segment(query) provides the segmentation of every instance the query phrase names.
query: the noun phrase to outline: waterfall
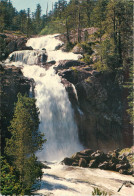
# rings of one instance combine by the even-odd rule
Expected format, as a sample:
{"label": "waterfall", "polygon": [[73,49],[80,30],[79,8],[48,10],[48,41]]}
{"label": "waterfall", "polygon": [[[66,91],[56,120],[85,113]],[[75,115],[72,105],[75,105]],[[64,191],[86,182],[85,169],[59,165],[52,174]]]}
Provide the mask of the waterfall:
{"label": "waterfall", "polygon": [[20,65],[20,62],[23,66],[23,64],[34,65],[38,65],[42,64],[47,60],[47,56],[45,51],[43,50],[24,50],[22,51],[16,51],[11,53],[6,61],[8,63],[12,61],[13,62],[19,62]]}
{"label": "waterfall", "polygon": [[[84,147],[79,143],[77,126],[74,120],[74,115],[73,110],[69,101],[67,93],[64,86],[61,82],[61,78],[55,72],[52,66],[47,70],[35,64],[33,59],[30,57],[25,63],[22,70],[24,75],[29,78],[33,78],[35,82],[35,97],[37,101],[36,103],[38,108],[40,112],[39,116],[40,120],[39,130],[44,133],[47,140],[43,147],[42,151],[37,153],[37,155],[41,161],[45,161],[62,160],[65,156],[69,156],[73,153],[79,151]],[[56,46],[63,43],[55,38],[55,36],[46,36],[39,38],[31,38],[27,43],[28,46],[32,46],[35,50],[32,51],[42,50],[42,48],[46,48],[48,55],[48,59],[58,60],[67,59],[78,59],[79,57],[78,55],[71,53],[65,53],[60,50],[59,51],[55,51]],[[18,61],[24,62],[24,55],[22,55],[23,51],[19,52],[21,53],[17,52],[18,58],[17,56]],[[29,55],[29,51],[24,51],[26,57]],[[61,56],[58,56],[60,52]],[[53,53],[53,57],[51,56]]]}

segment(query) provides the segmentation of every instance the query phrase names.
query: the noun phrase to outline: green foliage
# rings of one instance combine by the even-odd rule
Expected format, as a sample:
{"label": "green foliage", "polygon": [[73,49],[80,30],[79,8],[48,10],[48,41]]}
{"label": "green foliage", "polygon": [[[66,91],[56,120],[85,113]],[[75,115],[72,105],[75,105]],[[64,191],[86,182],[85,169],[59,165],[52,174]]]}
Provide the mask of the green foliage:
{"label": "green foliage", "polygon": [[75,45],[76,44],[74,44],[70,42],[68,43],[66,43],[65,48],[66,46],[66,51],[68,51],[68,52],[72,50]]}
{"label": "green foliage", "polygon": [[107,193],[104,191],[99,190],[98,188],[94,188],[94,191],[92,191],[92,195],[98,196],[102,195],[103,196],[107,196]]}
{"label": "green foliage", "polygon": [[84,57],[80,60],[86,63],[87,64],[91,64],[92,63],[91,56],[93,52],[91,45],[91,43],[85,42],[80,42],[82,43],[78,43],[78,47],[79,45],[81,49],[82,48],[84,53],[83,56]]}
{"label": "green foliage", "polygon": [[41,170],[41,167],[37,160],[36,156],[34,154],[37,150],[41,150],[42,148],[42,144],[44,143],[43,134],[41,134],[38,130],[39,122],[38,113],[39,115],[38,109],[37,109],[35,104],[36,100],[34,98],[30,98],[25,96],[22,96],[19,92],[18,97],[18,102],[16,103],[14,115],[10,125],[9,130],[11,133],[11,138],[7,140],[5,151],[12,161],[12,162],[19,174],[19,182],[21,185],[21,190],[22,190],[21,194],[29,194],[31,190],[33,185],[40,176],[40,179],[42,174]]}
{"label": "green foliage", "polygon": [[52,21],[48,23],[46,23],[48,24],[44,26],[46,27],[42,29],[40,33],[40,35],[45,35],[58,33],[62,33],[66,30],[65,29],[63,25],[62,22],[58,21],[59,20],[55,20],[53,21]]}
{"label": "green foliage", "polygon": [[130,122],[133,126],[134,118],[134,100],[133,102],[134,95],[133,97],[134,93],[133,89],[134,85],[134,72],[132,69],[131,71],[132,67],[131,66],[130,73],[129,80],[126,84],[125,87],[128,88],[129,94],[128,98],[127,96],[128,100],[128,107],[127,111],[130,116]]}
{"label": "green foliage", "polygon": [[87,55],[91,55],[93,52],[93,51],[91,47],[91,43],[86,42],[82,42],[78,45],[80,45],[80,48],[81,46],[84,51],[84,53],[89,54]]}
{"label": "green foliage", "polygon": [[17,195],[21,193],[21,186],[18,182],[18,180],[16,174],[15,169],[12,165],[11,167],[8,162],[2,157],[1,158],[1,194],[4,195],[10,195],[17,194]]}
{"label": "green foliage", "polygon": [[95,63],[97,64],[95,65],[98,70],[101,71],[101,69],[104,70],[109,70],[113,71],[117,68],[120,67],[119,61],[119,57],[117,53],[114,52],[114,43],[113,45],[112,40],[106,39],[100,43],[97,49],[99,57],[99,62]]}
{"label": "green foliage", "polygon": [[92,64],[92,62],[91,55],[85,54],[84,54],[82,59],[80,60],[86,63],[87,64]]}
{"label": "green foliage", "polygon": [[122,156],[123,155],[127,156],[127,158],[129,162],[132,169],[133,169],[134,165],[134,160],[133,151],[133,147],[129,148],[125,148],[123,149],[118,153]]}

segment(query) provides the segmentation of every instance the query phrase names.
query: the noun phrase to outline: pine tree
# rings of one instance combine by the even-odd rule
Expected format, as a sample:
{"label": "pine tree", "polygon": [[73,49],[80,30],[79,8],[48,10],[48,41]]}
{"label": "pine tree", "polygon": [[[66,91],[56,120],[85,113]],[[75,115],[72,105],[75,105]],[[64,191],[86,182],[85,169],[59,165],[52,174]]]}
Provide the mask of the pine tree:
{"label": "pine tree", "polygon": [[12,160],[13,158],[13,165],[15,165],[16,169],[19,173],[19,181],[21,185],[24,194],[29,193],[29,192],[36,180],[36,179],[40,177],[41,173],[41,169],[39,165],[38,164],[37,159],[34,155],[36,151],[41,150],[42,146],[44,142],[43,136],[38,130],[39,123],[38,110],[35,105],[35,99],[24,96],[24,97],[20,94],[18,94],[18,102],[16,103],[14,115],[12,122],[11,120],[11,125],[9,128],[10,133],[11,132],[12,136],[11,138],[7,140],[6,149],[6,154],[11,157]]}
{"label": "pine tree", "polygon": [[17,195],[21,193],[21,187],[19,183],[18,182],[16,175],[16,173],[13,166],[9,165],[9,164],[5,158],[4,157],[0,157],[1,165],[1,194],[4,195],[10,195],[17,194]]}
{"label": "pine tree", "polygon": [[41,30],[41,8],[40,4],[37,4],[36,10],[35,13],[35,18],[36,30],[38,34]]}

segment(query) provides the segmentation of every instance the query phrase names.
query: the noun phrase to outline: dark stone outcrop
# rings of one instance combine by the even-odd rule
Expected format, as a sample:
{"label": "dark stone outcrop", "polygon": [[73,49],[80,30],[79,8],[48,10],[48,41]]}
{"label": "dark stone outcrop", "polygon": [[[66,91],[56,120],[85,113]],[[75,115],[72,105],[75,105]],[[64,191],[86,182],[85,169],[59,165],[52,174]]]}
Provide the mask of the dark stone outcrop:
{"label": "dark stone outcrop", "polygon": [[18,38],[20,39],[12,40],[8,40],[9,43],[7,44],[6,49],[7,50],[9,54],[15,51],[24,50],[33,50],[33,48],[31,47],[27,47],[26,45],[27,39],[25,38]]}
{"label": "dark stone outcrop", "polygon": [[128,160],[126,156],[125,157],[124,155],[125,159],[121,160],[120,156],[119,151],[116,151],[105,154],[105,153],[99,150],[98,150],[94,152],[90,149],[86,149],[86,150],[78,152],[71,156],[71,158],[67,158],[67,157],[62,161],[62,165],[63,164],[71,166],[76,166],[90,168],[97,168],[105,170],[109,170],[116,171],[122,174],[131,175],[133,174],[133,169]]}
{"label": "dark stone outcrop", "polygon": [[84,158],[80,158],[79,163],[79,167],[87,167],[87,162]]}
{"label": "dark stone outcrop", "polygon": [[109,164],[106,160],[105,162],[99,164],[98,167],[99,168],[104,170],[108,170],[109,168]]}
{"label": "dark stone outcrop", "polygon": [[24,50],[33,50],[33,48],[31,47],[26,46],[27,38],[23,36],[18,36],[11,34],[1,34],[0,32],[0,36],[3,40],[5,47],[6,48],[2,51],[3,53],[3,59],[1,60],[5,60],[8,56],[11,53],[15,51]]}
{"label": "dark stone outcrop", "polygon": [[43,64],[41,64],[41,67],[45,68],[47,70],[53,65],[57,62],[55,61],[53,61],[47,62],[45,60]]}
{"label": "dark stone outcrop", "polygon": [[60,60],[58,64],[56,68],[55,66],[55,69],[58,73],[59,70],[68,69],[71,67],[82,66],[86,65],[84,64],[86,63],[75,60],[61,60],[61,62]]}
{"label": "dark stone outcrop", "polygon": [[[116,81],[116,77],[117,77],[116,73],[112,72],[105,72],[101,73],[93,69],[93,65],[86,65],[85,63],[78,61],[64,60],[66,61],[60,61],[57,67],[55,68],[57,73],[61,76],[62,83],[64,84],[73,107],[75,112],[75,119],[77,123],[79,131],[79,136],[80,140],[86,148],[91,148],[95,150],[100,149],[106,152],[113,150],[117,148],[123,148],[132,146],[132,137],[129,137],[129,146],[127,141],[125,143],[124,133],[128,132],[127,133],[131,135],[132,131],[132,126],[130,125],[126,127],[126,131],[122,129],[123,123],[123,113],[125,108],[123,99],[123,87],[119,85]],[[71,83],[74,85],[72,89]],[[75,87],[75,92],[73,91]]]}
{"label": "dark stone outcrop", "polygon": [[65,159],[61,162],[64,163],[66,165],[72,166],[71,165],[73,164],[74,160],[71,158],[65,157],[67,158],[63,158]]}

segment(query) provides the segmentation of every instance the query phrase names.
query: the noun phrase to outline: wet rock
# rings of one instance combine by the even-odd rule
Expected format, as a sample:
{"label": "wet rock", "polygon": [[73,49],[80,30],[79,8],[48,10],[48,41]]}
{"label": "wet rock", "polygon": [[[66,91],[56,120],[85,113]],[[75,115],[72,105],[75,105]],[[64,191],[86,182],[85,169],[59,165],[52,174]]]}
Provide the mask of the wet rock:
{"label": "wet rock", "polygon": [[124,169],[120,169],[119,172],[120,174],[124,174],[127,175],[128,173],[128,171]]}
{"label": "wet rock", "polygon": [[55,50],[57,50],[61,49],[64,44],[65,43],[60,43],[59,45],[55,47]]}
{"label": "wet rock", "polygon": [[80,158],[79,162],[79,166],[82,167],[87,167],[87,162],[84,158]]}
{"label": "wet rock", "polygon": [[119,162],[119,161],[116,157],[112,157],[111,160],[113,163],[118,164]]}
{"label": "wet rock", "polygon": [[45,164],[43,164],[43,169],[51,169],[51,167],[50,167]]}
{"label": "wet rock", "polygon": [[56,69],[56,71],[64,69],[67,69],[74,66],[74,67],[77,66],[81,66],[86,64],[83,62],[82,62],[75,60],[62,60],[60,61],[59,62],[59,63],[55,69]]}
{"label": "wet rock", "polygon": [[109,163],[105,161],[105,162],[99,164],[98,167],[98,168],[106,170],[110,169],[109,168]]}
{"label": "wet rock", "polygon": [[86,149],[82,151],[79,152],[82,154],[87,155],[91,155],[93,152],[93,150],[91,149]]}
{"label": "wet rock", "polygon": [[73,162],[72,165],[73,166],[79,166],[77,162]]}
{"label": "wet rock", "polygon": [[127,172],[128,175],[132,175],[133,177],[134,171],[133,169],[128,170],[128,174]]}
{"label": "wet rock", "polygon": [[102,162],[107,160],[107,158],[105,154],[101,151],[97,151],[91,154],[91,159],[94,159],[98,161],[98,162]]}
{"label": "wet rock", "polygon": [[130,168],[130,164],[126,163],[124,164],[117,164],[116,166],[116,170],[119,171],[120,169],[124,169],[128,170]]}
{"label": "wet rock", "polygon": [[117,170],[116,169],[116,164],[114,163],[110,160],[109,163],[109,169],[113,171]]}
{"label": "wet rock", "polygon": [[72,158],[69,158],[68,157],[64,158],[64,160],[62,162],[63,164],[71,166],[74,161]]}
{"label": "wet rock", "polygon": [[91,160],[88,166],[90,167],[88,168],[97,168],[99,163],[98,162],[97,160]]}
{"label": "wet rock", "polygon": [[74,156],[73,154],[71,158],[78,161],[79,160],[82,158],[86,160],[88,163],[90,159],[91,161],[91,158],[87,155],[80,152],[75,153]]}
{"label": "wet rock", "polygon": [[122,155],[124,156],[120,156],[118,157],[119,159],[119,163],[127,163],[125,162],[129,163],[129,162],[126,156]]}

